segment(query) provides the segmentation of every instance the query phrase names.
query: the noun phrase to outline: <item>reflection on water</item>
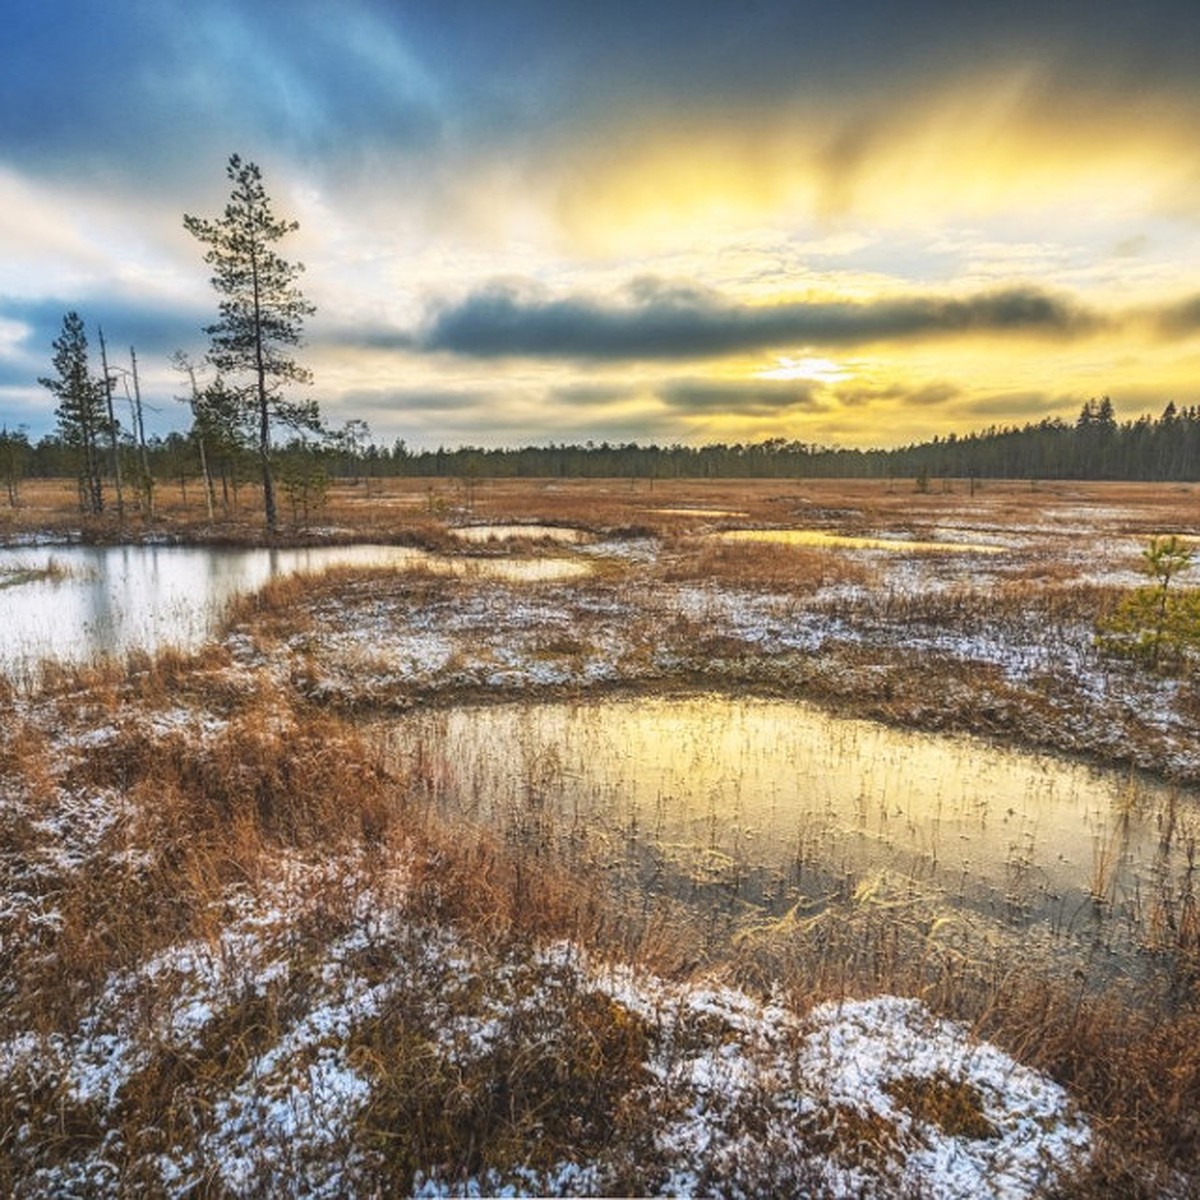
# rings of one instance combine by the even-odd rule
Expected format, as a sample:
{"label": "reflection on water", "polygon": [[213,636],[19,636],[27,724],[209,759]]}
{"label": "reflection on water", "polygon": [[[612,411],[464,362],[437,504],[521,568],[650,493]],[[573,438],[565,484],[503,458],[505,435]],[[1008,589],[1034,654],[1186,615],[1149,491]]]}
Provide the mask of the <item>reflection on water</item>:
{"label": "reflection on water", "polygon": [[362,545],[290,549],[240,549],[165,546],[63,547],[0,549],[0,576],[13,583],[0,590],[0,674],[15,675],[44,659],[80,664],[101,655],[120,655],[135,649],[155,650],[166,645],[195,648],[214,632],[231,598],[254,591],[275,576],[346,566],[414,568],[514,582],[548,581],[576,577],[588,571],[587,565],[564,559],[468,559],[440,556],[415,548]]}
{"label": "reflection on water", "polygon": [[395,760],[418,767],[442,805],[604,871],[625,885],[740,913],[778,914],[874,903],[964,913],[988,928],[1017,929],[1089,952],[1101,936],[1110,947],[1140,937],[1160,889],[1187,867],[1177,846],[1196,833],[1195,799],[1158,784],[1048,756],[1013,752],[976,739],[924,735],[830,715],[802,703],[703,697],[576,704],[510,705],[407,716],[375,727]]}
{"label": "reflection on water", "polygon": [[799,546],[852,549],[880,550],[902,552],[932,552],[990,554],[1003,553],[1005,548],[993,545],[958,542],[936,542],[833,534],[827,531],[806,529],[770,529],[766,530],[731,530],[712,535],[724,541],[737,542],[765,542]]}

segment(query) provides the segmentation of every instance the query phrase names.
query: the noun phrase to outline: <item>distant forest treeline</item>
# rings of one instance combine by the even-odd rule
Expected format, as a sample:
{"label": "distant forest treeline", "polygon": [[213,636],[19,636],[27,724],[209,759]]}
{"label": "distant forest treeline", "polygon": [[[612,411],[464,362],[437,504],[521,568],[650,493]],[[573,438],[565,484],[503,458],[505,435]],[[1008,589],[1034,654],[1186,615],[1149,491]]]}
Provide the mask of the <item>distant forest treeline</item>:
{"label": "distant forest treeline", "polygon": [[[452,449],[412,450],[400,439],[390,446],[373,443],[362,421],[348,422],[344,430],[321,438],[292,441],[275,452],[281,471],[321,472],[330,477],[449,477],[474,478],[570,477],[699,478],[1005,478],[1155,481],[1196,481],[1200,475],[1200,407],[1179,407],[1170,402],[1160,416],[1119,422],[1108,398],[1086,402],[1074,423],[1052,418],[1018,427],[995,427],[963,436],[953,435],[899,448],[862,450],[826,447],[778,438],[747,444],[678,445],[587,443],[488,449],[468,446]],[[77,471],[77,450],[53,434],[32,445],[21,433],[0,432],[0,479],[73,476]],[[147,462],[156,480],[184,482],[201,474],[200,442],[195,434],[173,433],[146,443]],[[209,469],[223,480],[240,482],[253,477],[252,456],[247,448],[228,442],[207,446]]]}
{"label": "distant forest treeline", "polygon": [[1200,407],[1179,408],[1169,403],[1160,417],[1117,422],[1109,399],[1086,403],[1074,424],[1055,418],[1018,427],[996,427],[964,436],[955,435],[894,449],[863,450],[826,447],[778,438],[754,443],[695,446],[592,443],[500,450],[466,448],[412,453],[400,447],[389,466],[392,471],[409,475],[478,475],[482,477],[542,477],[771,478],[775,477],[860,478],[918,477],[957,478],[1039,478],[1164,481],[1200,479]]}

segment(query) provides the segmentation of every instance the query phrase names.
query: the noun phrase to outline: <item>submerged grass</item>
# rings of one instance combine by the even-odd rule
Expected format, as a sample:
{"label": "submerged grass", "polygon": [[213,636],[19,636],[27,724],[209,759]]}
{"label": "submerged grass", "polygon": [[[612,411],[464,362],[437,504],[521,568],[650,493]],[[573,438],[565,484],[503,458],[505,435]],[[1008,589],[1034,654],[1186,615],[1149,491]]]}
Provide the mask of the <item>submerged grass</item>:
{"label": "submerged grass", "polygon": [[35,582],[61,583],[66,580],[80,577],[81,570],[56,559],[52,554],[44,564],[33,566],[17,564],[0,566],[0,589],[16,587]]}

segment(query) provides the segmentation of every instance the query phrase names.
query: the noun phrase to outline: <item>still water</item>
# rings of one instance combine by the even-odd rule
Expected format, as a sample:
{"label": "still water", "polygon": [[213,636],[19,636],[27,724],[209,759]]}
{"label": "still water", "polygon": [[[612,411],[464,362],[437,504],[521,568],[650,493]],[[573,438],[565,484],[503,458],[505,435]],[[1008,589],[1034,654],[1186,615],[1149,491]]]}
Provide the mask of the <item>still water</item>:
{"label": "still water", "polygon": [[48,547],[0,549],[0,674],[18,675],[46,659],[75,664],[136,649],[153,651],[168,645],[193,650],[216,631],[229,602],[236,596],[253,592],[274,577],[344,566],[420,569],[518,582],[572,578],[587,571],[586,564],[567,559],[477,559],[438,555],[408,547],[362,545],[292,549],[238,549],[176,546]]}
{"label": "still water", "polygon": [[731,542],[760,542],[817,548],[879,550],[903,553],[952,553],[999,554],[1004,552],[1004,547],[989,544],[945,541],[923,541],[895,538],[846,535],[811,529],[745,529],[724,531],[713,536],[722,541]]}
{"label": "still water", "polygon": [[836,716],[800,702],[701,696],[580,703],[514,704],[422,713],[373,726],[393,763],[416,772],[439,805],[574,866],[599,868],[622,886],[724,908],[733,919],[876,905],[929,921],[951,910],[980,924],[1091,953],[1097,945],[1122,955],[1141,951],[1190,878],[1185,849],[1197,832],[1197,799],[1161,783],[1046,755],[1016,752],[975,738],[926,735]]}

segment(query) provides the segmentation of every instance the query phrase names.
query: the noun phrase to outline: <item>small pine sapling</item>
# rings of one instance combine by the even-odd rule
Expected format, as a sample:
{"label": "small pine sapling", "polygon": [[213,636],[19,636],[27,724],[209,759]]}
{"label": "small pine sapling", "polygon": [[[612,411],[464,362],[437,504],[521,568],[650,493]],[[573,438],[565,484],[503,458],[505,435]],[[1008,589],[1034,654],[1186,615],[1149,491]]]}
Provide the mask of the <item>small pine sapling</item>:
{"label": "small pine sapling", "polygon": [[1098,623],[1098,643],[1108,651],[1143,661],[1155,670],[1182,667],[1191,656],[1200,653],[1200,590],[1174,587],[1177,575],[1191,567],[1193,550],[1176,535],[1153,537],[1142,555],[1142,571],[1155,582],[1128,592],[1112,611]]}

